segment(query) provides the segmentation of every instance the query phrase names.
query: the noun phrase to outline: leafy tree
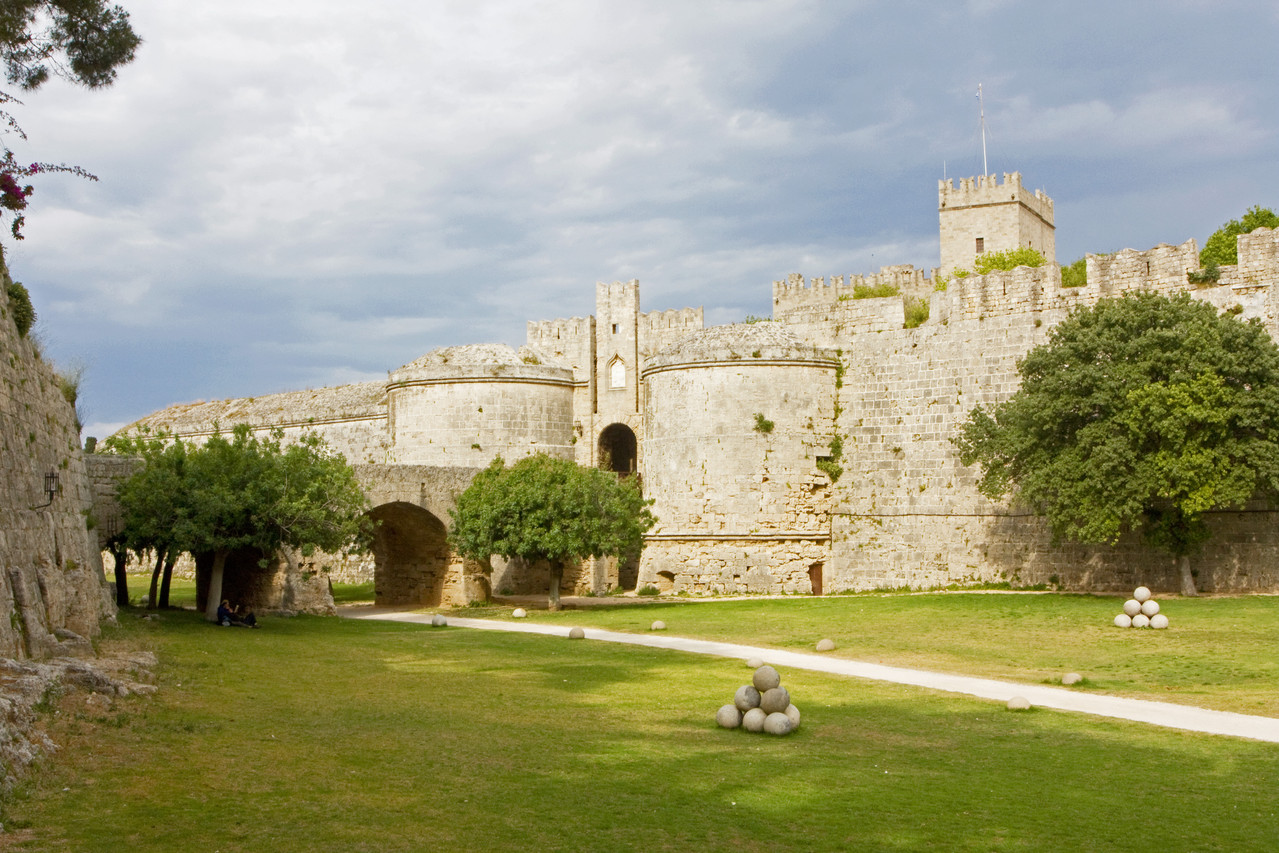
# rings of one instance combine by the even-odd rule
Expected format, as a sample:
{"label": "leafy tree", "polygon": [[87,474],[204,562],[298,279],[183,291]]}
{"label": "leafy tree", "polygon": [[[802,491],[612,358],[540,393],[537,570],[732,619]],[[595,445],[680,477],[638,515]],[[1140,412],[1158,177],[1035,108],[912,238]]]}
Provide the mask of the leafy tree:
{"label": "leafy tree", "polygon": [[[107,87],[115,80],[118,68],[132,60],[141,41],[130,25],[128,13],[117,5],[109,5],[103,0],[4,0],[0,5],[0,55],[8,80],[26,90],[36,90],[53,75],[93,88]],[[12,214],[11,232],[15,239],[23,239],[24,212],[35,189],[28,180],[38,174],[62,172],[97,181],[96,177],[79,167],[52,163],[19,163],[7,145],[0,145],[0,209]],[[7,107],[20,102],[6,92],[0,92],[0,133],[13,133],[25,141],[26,135]]]}
{"label": "leafy tree", "polygon": [[118,5],[109,5],[103,0],[5,0],[0,6],[0,53],[8,80],[26,90],[35,90],[54,74],[94,89],[109,85],[115,80],[118,67],[131,61],[141,41],[130,25],[128,13]]}
{"label": "leafy tree", "polygon": [[[212,555],[206,614],[211,621],[216,618],[227,556],[238,547],[253,547],[267,556],[286,546],[309,554],[316,550],[335,551],[365,542],[370,531],[366,499],[346,459],[331,451],[319,436],[308,433],[283,449],[279,430],[266,437],[255,436],[248,424],[234,427],[229,437],[219,432],[197,447],[164,435],[106,439],[108,450],[141,455],[143,466],[119,488],[125,540],[133,548],[153,548],[157,554],[157,567],[152,579],[152,602],[156,601],[155,585],[163,561],[173,561],[181,552]],[[167,590],[160,590],[161,605],[167,602]]]}
{"label": "leafy tree", "polygon": [[991,411],[975,407],[955,441],[965,465],[981,464],[980,492],[993,500],[1011,495],[1049,520],[1056,539],[1112,545],[1125,530],[1139,531],[1148,543],[1173,555],[1179,564],[1184,594],[1196,594],[1188,556],[1211,535],[1204,515],[1213,510],[1239,507],[1252,498],[1279,496],[1279,349],[1258,322],[1242,323],[1185,294],[1170,299],[1156,294],[1133,294],[1077,310],[1019,363],[1022,388]]}
{"label": "leafy tree", "polygon": [[643,535],[655,522],[634,478],[622,480],[608,472],[540,454],[522,459],[507,469],[500,457],[479,473],[458,499],[450,535],[452,546],[462,555],[486,564],[494,553],[507,559],[517,557],[531,563],[546,559],[550,568],[549,608],[559,610],[559,589],[565,563],[593,557],[638,555],[643,545]]}
{"label": "leafy tree", "polygon": [[[148,608],[167,607],[173,567],[186,545],[179,539],[181,528],[189,511],[187,497],[190,486],[187,477],[188,444],[165,433],[144,433],[127,436],[110,436],[103,442],[106,452],[138,457],[140,463],[138,469],[120,485],[117,494],[121,512],[120,531],[112,545],[113,555],[122,550],[131,550],[140,557],[143,553],[153,552],[156,560],[149,587]],[[117,604],[128,605],[127,576],[121,559],[116,559]]]}
{"label": "leafy tree", "polygon": [[1261,227],[1274,228],[1279,227],[1279,217],[1271,210],[1255,206],[1244,214],[1241,220],[1230,220],[1209,237],[1200,253],[1199,264],[1204,268],[1238,264],[1236,239],[1238,235],[1249,233]]}
{"label": "leafy tree", "polygon": [[190,511],[180,526],[180,538],[188,551],[213,555],[206,605],[206,617],[213,622],[220,602],[226,557],[235,549],[248,546],[270,556],[283,547],[297,548],[308,555],[316,550],[335,551],[364,542],[372,525],[366,514],[367,500],[345,458],[329,450],[321,437],[308,433],[282,451],[279,430],[264,438],[253,435],[248,424],[235,426],[229,439],[219,432],[189,454],[187,503]]}

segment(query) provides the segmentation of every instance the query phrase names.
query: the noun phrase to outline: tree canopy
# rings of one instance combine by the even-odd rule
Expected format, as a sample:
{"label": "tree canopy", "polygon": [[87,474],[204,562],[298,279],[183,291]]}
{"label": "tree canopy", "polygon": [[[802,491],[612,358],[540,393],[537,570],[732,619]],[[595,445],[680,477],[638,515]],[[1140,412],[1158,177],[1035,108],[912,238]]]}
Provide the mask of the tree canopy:
{"label": "tree canopy", "polygon": [[1014,395],[991,410],[974,408],[955,440],[964,465],[981,464],[980,492],[993,500],[1010,495],[1047,519],[1057,539],[1111,545],[1126,531],[1139,531],[1147,542],[1179,558],[1184,592],[1195,593],[1187,556],[1211,535],[1204,515],[1211,510],[1240,507],[1252,498],[1279,496],[1279,349],[1259,322],[1240,322],[1183,293],[1173,298],[1143,293],[1099,301],[1094,307],[1079,309],[1050,332],[1049,339],[1018,363],[1023,385]]}
{"label": "tree canopy", "polygon": [[1238,263],[1236,239],[1238,235],[1249,233],[1261,227],[1274,228],[1279,227],[1279,217],[1271,210],[1255,206],[1244,214],[1240,220],[1230,220],[1209,237],[1200,253],[1199,261],[1201,266],[1205,268]]}
{"label": "tree canopy", "polygon": [[486,563],[495,554],[507,559],[518,557],[531,563],[545,559],[550,567],[550,607],[558,610],[560,577],[565,563],[592,557],[637,557],[643,545],[643,535],[655,522],[634,478],[619,480],[615,474],[540,454],[522,459],[507,469],[500,457],[478,474],[458,499],[449,538],[458,554]]}
{"label": "tree canopy", "polygon": [[222,575],[227,555],[237,548],[252,547],[269,556],[282,547],[297,548],[307,555],[315,550],[335,551],[364,542],[370,530],[366,500],[350,466],[318,436],[309,432],[284,448],[278,430],[266,437],[254,435],[249,425],[237,425],[229,436],[218,432],[201,445],[190,445],[169,437],[108,438],[107,449],[141,455],[143,464],[119,489],[126,541],[133,548],[167,549],[171,553],[212,554],[213,567],[206,604],[207,615],[213,620],[221,597]]}
{"label": "tree canopy", "polygon": [[8,80],[26,90],[35,90],[52,76],[59,76],[92,88],[108,86],[115,80],[118,67],[132,61],[141,40],[132,29],[127,11],[117,5],[109,5],[103,0],[6,0],[0,7],[0,53]]}

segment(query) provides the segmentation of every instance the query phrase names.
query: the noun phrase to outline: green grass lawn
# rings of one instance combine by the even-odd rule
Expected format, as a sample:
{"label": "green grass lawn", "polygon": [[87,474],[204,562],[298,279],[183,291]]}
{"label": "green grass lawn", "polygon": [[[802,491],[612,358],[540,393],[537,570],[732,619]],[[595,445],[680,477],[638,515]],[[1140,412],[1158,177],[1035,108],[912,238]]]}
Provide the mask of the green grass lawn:
{"label": "green grass lawn", "polygon": [[[1279,596],[1257,596],[1166,600],[1163,604],[1172,626],[1164,631],[1115,628],[1111,622],[1122,606],[1123,598],[1085,595],[1043,594],[932,593],[754,599],[706,603],[690,602],[606,605],[556,613],[530,611],[530,620],[643,633],[659,618],[676,635],[810,652],[820,638],[831,638],[838,647],[831,654],[852,659],[1032,683],[1058,683],[1062,674],[1077,671],[1088,680],[1077,688],[1279,718]],[[509,618],[511,608],[466,608],[458,615]]]}
{"label": "green grass lawn", "polygon": [[[1279,848],[1279,746],[1048,711],[1009,712],[1000,704],[799,671],[783,671],[783,680],[805,717],[800,731],[781,739],[715,728],[713,714],[750,675],[740,661],[550,637],[308,617],[263,620],[263,631],[216,628],[190,612],[168,612],[152,623],[126,612],[103,644],[153,647],[163,660],[157,696],[126,699],[105,716],[86,712],[82,697],[67,696],[47,724],[63,748],[6,807],[0,849],[31,851],[411,851],[441,848],[464,851],[800,851],[855,850],[1072,851],[1119,849],[1259,851]],[[785,601],[729,605],[728,620],[773,613],[782,622],[767,631],[796,634],[805,614]],[[615,620],[664,618],[679,632],[685,617],[711,621],[718,604],[590,615]],[[872,600],[845,599],[854,609]]]}

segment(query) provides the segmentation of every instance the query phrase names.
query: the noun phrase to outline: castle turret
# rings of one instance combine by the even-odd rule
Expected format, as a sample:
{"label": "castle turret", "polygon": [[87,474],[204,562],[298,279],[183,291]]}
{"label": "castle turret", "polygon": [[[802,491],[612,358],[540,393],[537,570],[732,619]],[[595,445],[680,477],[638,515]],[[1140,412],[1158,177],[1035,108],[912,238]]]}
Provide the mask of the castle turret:
{"label": "castle turret", "polygon": [[1032,193],[1022,186],[1020,172],[1004,173],[1001,184],[993,174],[961,179],[958,189],[949,178],[939,181],[940,273],[948,276],[957,268],[971,269],[976,255],[995,251],[1005,251],[1020,247],[1031,247],[1041,252],[1050,263],[1055,263],[1055,232],[1053,202],[1041,189]]}

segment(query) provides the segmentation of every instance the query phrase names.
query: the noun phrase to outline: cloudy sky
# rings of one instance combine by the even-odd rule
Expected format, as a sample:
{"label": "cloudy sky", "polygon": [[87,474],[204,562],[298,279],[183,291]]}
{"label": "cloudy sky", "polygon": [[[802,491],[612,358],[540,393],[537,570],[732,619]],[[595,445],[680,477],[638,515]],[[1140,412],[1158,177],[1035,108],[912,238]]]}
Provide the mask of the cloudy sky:
{"label": "cloudy sky", "polygon": [[97,183],[57,175],[38,178],[23,243],[6,242],[11,271],[32,293],[46,350],[59,365],[84,365],[85,435],[99,435],[171,403],[268,393],[376,378],[438,346],[482,342],[523,343],[525,320],[592,314],[595,281],[641,280],[643,310],[704,306],[709,324],[768,314],[774,278],[874,272],[885,264],[937,265],[937,179],[982,172],[977,86],[985,91],[989,172],[1017,171],[1055,199],[1058,258],[1204,238],[1254,204],[1279,208],[1279,3],[1221,0],[1135,2],[712,0],[220,0],[216,3],[121,0],[145,44],[111,89],[90,92],[56,80],[12,108],[30,139],[5,138],[20,159],[76,163],[101,177]]}

